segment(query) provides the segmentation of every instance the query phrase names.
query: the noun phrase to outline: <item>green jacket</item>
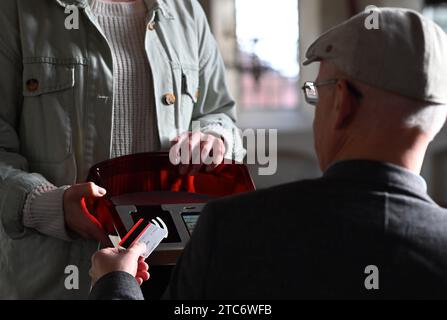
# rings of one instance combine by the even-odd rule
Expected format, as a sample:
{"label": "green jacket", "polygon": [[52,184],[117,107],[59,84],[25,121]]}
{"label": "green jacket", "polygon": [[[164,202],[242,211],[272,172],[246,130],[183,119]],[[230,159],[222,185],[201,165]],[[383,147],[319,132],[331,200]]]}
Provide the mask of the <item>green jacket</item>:
{"label": "green jacket", "polygon": [[[0,7],[0,278],[0,298],[62,299],[87,298],[90,287],[88,273],[91,255],[97,248],[97,243],[81,240],[68,242],[42,235],[23,226],[22,211],[27,196],[32,190],[48,181],[57,186],[69,185],[85,181],[89,167],[110,157],[111,151],[113,67],[111,50],[92,13],[87,0],[0,0]],[[224,137],[227,148],[226,157],[241,161],[245,154],[239,133],[235,126],[235,105],[226,88],[223,63],[201,7],[196,0],[160,0],[147,2],[149,10],[146,38],[146,52],[153,73],[155,100],[160,141],[163,149],[167,150],[173,138],[189,130],[193,120],[200,121],[203,132],[215,133]],[[64,11],[67,4],[79,7],[79,30],[66,30],[65,22],[70,13]],[[79,289],[67,290],[64,283],[68,275],[64,273],[69,264],[79,268]],[[166,94],[175,94],[175,104],[169,104],[164,98]]]}

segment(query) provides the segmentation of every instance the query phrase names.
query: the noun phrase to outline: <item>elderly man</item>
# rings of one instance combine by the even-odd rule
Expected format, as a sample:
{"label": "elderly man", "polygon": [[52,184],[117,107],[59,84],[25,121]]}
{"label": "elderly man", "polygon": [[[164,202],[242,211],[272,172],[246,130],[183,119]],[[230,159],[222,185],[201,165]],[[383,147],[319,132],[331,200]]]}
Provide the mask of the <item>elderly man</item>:
{"label": "elderly man", "polygon": [[[447,36],[439,27],[416,12],[402,9],[378,8],[380,30],[365,29],[366,13],[360,14],[322,35],[308,50],[306,64],[321,61],[318,79],[304,87],[308,102],[316,105],[315,130],[316,151],[324,174],[320,179],[295,183],[209,204],[203,213],[189,245],[178,263],[165,297],[174,299],[357,298],[447,298],[447,210],[442,209],[427,195],[426,184],[419,175],[427,147],[444,125],[447,115]],[[138,287],[134,272],[112,272],[105,275],[106,257],[120,259],[120,254],[100,252],[94,257],[93,280],[99,279],[92,291],[92,298],[108,297],[103,289],[125,284],[134,289]],[[111,298],[129,297],[125,289]],[[140,274],[147,276],[147,267],[140,264]],[[127,271],[116,267],[113,271]],[[142,297],[135,293],[132,298]]]}
{"label": "elderly man", "polygon": [[[108,191],[86,182],[88,169],[96,163],[112,158],[142,152],[169,150],[173,143],[177,149],[187,146],[192,151],[215,160],[208,169],[212,169],[223,157],[240,161],[244,158],[241,138],[235,126],[235,105],[225,85],[224,65],[202,9],[196,0],[38,0],[1,0],[0,5],[0,97],[0,299],[52,299],[87,298],[90,288],[89,270],[91,255],[98,249],[98,241],[109,242],[100,225],[86,209],[84,198],[101,197]],[[197,161],[192,167],[182,152],[183,171],[196,172],[201,166]],[[200,125],[200,132],[191,133],[195,122]]]}

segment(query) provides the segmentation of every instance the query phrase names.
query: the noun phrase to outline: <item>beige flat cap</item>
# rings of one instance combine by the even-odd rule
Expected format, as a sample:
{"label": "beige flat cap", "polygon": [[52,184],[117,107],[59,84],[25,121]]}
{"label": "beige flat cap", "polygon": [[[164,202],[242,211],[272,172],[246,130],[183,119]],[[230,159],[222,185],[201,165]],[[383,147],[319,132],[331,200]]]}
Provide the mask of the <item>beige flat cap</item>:
{"label": "beige flat cap", "polygon": [[363,12],[323,34],[311,45],[306,54],[305,66],[316,61],[329,61],[354,79],[377,88],[396,93],[406,97],[438,104],[447,104],[447,35],[437,24],[415,11],[399,8],[376,8],[374,12],[378,18],[378,29],[367,28],[367,22],[372,16],[372,12]]}

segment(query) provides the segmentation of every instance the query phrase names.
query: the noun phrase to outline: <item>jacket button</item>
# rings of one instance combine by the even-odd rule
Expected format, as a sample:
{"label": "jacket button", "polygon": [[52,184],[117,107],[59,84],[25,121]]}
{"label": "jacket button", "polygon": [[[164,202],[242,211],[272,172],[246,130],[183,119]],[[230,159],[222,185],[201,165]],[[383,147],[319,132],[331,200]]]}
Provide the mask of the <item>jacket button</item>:
{"label": "jacket button", "polygon": [[39,83],[38,80],[34,79],[29,79],[26,83],[26,87],[29,92],[33,92],[37,91],[39,87]]}
{"label": "jacket button", "polygon": [[171,105],[175,104],[176,100],[176,99],[175,95],[171,93],[168,93],[163,96],[163,103],[166,105]]}
{"label": "jacket button", "polygon": [[150,22],[147,27],[148,29],[148,30],[152,31],[155,30],[156,26],[157,25],[153,22]]}

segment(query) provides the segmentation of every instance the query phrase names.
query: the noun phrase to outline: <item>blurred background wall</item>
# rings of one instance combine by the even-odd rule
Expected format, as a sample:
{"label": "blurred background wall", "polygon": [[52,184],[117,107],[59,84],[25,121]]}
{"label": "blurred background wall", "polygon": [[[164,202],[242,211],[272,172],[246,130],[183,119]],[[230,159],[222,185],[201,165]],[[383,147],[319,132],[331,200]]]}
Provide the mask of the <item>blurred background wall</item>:
{"label": "blurred background wall", "polygon": [[[312,125],[314,109],[303,101],[301,90],[302,82],[315,80],[319,65],[303,68],[299,65],[304,59],[306,49],[323,32],[363,10],[370,5],[412,8],[434,19],[447,30],[447,1],[438,0],[250,0],[200,0],[209,20],[213,32],[221,49],[227,69],[227,76],[231,91],[239,105],[238,126],[244,128],[278,129],[278,172],[272,176],[259,176],[256,166],[250,167],[258,189],[302,179],[317,177],[321,175],[313,147]],[[430,193],[438,203],[447,206],[447,130],[444,130],[430,148],[422,174],[427,180]]]}

